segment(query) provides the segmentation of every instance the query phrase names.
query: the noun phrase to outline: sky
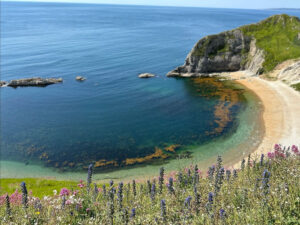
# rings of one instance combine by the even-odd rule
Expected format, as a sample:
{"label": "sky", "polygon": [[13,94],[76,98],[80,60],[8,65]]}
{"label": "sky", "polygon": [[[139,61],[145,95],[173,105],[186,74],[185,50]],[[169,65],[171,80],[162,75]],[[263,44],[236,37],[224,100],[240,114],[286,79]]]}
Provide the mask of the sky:
{"label": "sky", "polygon": [[20,1],[43,2],[61,2],[84,3],[88,3],[111,4],[119,4],[142,5],[149,5],[166,6],[170,6],[203,7],[226,8],[238,8],[255,9],[278,8],[300,8],[300,0],[5,0],[8,1]]}

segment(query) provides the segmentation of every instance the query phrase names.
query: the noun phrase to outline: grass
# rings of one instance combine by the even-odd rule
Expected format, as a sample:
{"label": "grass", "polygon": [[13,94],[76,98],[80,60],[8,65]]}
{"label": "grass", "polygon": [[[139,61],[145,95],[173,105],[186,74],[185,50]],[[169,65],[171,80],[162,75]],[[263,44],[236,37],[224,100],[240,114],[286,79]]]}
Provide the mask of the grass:
{"label": "grass", "polygon": [[300,82],[292,85],[291,86],[291,87],[300,92]]}
{"label": "grass", "polygon": [[65,187],[69,189],[76,189],[77,187],[78,182],[72,181],[62,181],[46,179],[28,178],[17,179],[15,178],[2,178],[0,181],[0,195],[2,195],[6,193],[11,194],[17,189],[19,189],[20,185],[21,182],[25,182],[27,184],[28,190],[32,192],[37,197],[42,197],[46,195],[51,195],[53,194],[53,190],[57,190],[59,191],[60,189]]}
{"label": "grass", "polygon": [[278,64],[289,59],[292,59],[300,57],[300,40],[298,40],[298,33],[300,33],[300,22],[299,18],[289,16],[285,14],[281,15],[276,15],[271,17],[256,24],[247,25],[240,28],[245,35],[256,38],[256,45],[260,48],[264,50],[265,56],[265,61],[263,65],[264,72],[268,72],[273,70]]}
{"label": "grass", "polygon": [[[113,184],[113,182],[100,189],[92,187],[87,192],[89,184],[81,183],[75,192],[65,189],[61,190],[60,195],[51,193],[41,198],[32,197],[39,194],[33,191],[33,195],[27,195],[24,187],[20,191],[24,194],[12,194],[8,201],[5,194],[0,197],[0,215],[2,219],[2,224],[263,224],[299,224],[300,218],[300,157],[298,147],[294,146],[290,149],[286,150],[277,145],[275,151],[262,158],[254,158],[250,156],[242,162],[240,170],[231,170],[223,168],[221,156],[219,157],[215,166],[210,167],[208,174],[199,172],[195,165],[180,171],[169,173],[162,168],[157,179],[145,182],[137,182]],[[31,188],[37,184],[31,180],[27,180],[27,187],[45,194],[45,190]],[[52,188],[59,188],[57,182]],[[20,181],[13,179],[13,189],[16,181]],[[6,187],[10,185],[6,179]],[[88,176],[91,180],[91,171]]]}

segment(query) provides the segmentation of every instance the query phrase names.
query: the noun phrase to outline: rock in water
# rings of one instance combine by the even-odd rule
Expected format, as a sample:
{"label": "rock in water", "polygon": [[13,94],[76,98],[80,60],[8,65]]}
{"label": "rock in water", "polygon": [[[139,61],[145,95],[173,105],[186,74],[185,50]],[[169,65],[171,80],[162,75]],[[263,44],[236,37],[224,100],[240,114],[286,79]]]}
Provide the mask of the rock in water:
{"label": "rock in water", "polygon": [[61,78],[42,78],[36,77],[38,78],[27,78],[15,80],[11,80],[8,84],[8,86],[12,87],[27,86],[39,86],[41,87],[49,85],[63,82],[63,79]]}
{"label": "rock in water", "polygon": [[1,87],[7,84],[5,81],[0,81],[0,87]]}
{"label": "rock in water", "polygon": [[76,78],[74,78],[78,81],[82,81],[86,80],[86,78],[82,76],[76,76]]}
{"label": "rock in water", "polygon": [[140,73],[138,77],[141,78],[148,78],[155,77],[155,75],[150,73],[142,73],[141,75]]}

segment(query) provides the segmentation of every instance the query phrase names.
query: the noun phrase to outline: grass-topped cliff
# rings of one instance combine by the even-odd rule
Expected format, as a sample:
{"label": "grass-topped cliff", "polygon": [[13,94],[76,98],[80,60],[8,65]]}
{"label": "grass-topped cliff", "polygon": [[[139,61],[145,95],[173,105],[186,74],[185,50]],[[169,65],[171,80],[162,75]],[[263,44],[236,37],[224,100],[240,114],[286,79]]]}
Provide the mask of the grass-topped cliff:
{"label": "grass-topped cliff", "polygon": [[226,31],[219,34],[207,36],[198,41],[186,58],[185,64],[168,73],[168,76],[181,76],[184,74],[197,74],[217,72],[237,71],[246,69],[258,74],[271,71],[280,63],[289,59],[295,59],[300,57],[300,18],[283,14],[272,16],[258,23],[243,26],[230,31]]}
{"label": "grass-topped cliff", "polygon": [[289,59],[294,59],[300,57],[300,19],[297,17],[293,17],[283,14],[279,15],[272,16],[256,24],[247,25],[239,28],[247,36],[255,38],[257,47],[264,51],[264,59],[263,68],[266,73],[272,70],[280,63]]}
{"label": "grass-topped cliff", "polygon": [[[34,190],[46,194],[30,193],[32,186],[37,187],[31,180],[26,180],[19,186],[13,185],[1,187],[8,191],[9,195],[0,196],[0,208],[1,224],[128,224],[225,224],[291,224],[299,224],[300,218],[300,156],[298,147],[294,146],[290,149],[284,149],[276,144],[274,151],[256,158],[248,157],[241,164],[241,169],[235,170],[223,167],[222,158],[218,157],[217,163],[209,168],[208,173],[198,170],[196,165],[176,171],[165,171],[162,167],[156,179],[145,181],[134,181],[126,183],[120,182],[116,184],[112,181],[108,184],[102,184],[92,185],[92,165],[88,171],[87,182],[79,181],[76,188],[71,183],[59,184],[55,185],[51,182],[53,189],[50,194],[43,192],[42,188],[49,189],[46,182],[40,182],[40,188]],[[14,193],[10,192],[12,187],[18,188]]]}

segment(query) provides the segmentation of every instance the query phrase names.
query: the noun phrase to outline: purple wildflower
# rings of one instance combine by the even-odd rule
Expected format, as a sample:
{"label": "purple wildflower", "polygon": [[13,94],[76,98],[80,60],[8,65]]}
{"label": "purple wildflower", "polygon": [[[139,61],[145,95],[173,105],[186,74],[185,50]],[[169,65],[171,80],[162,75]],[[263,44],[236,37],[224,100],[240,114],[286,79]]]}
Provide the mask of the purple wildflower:
{"label": "purple wildflower", "polygon": [[225,219],[226,213],[224,209],[220,209],[219,213],[220,215],[220,217],[222,220]]}
{"label": "purple wildflower", "polygon": [[166,220],[166,203],[164,199],[162,200],[161,201],[161,215],[164,222],[165,224]]}
{"label": "purple wildflower", "polygon": [[159,184],[159,193],[162,194],[163,187],[164,181],[164,170],[165,172],[164,167],[161,167],[160,169]]}
{"label": "purple wildflower", "polygon": [[133,218],[136,216],[136,209],[134,208],[132,208],[130,217]]}
{"label": "purple wildflower", "polygon": [[28,194],[25,182],[23,182],[21,183],[22,199],[22,203],[25,209],[26,208],[28,207]]}
{"label": "purple wildflower", "polygon": [[90,185],[92,181],[93,166],[93,164],[90,164],[88,168],[87,184],[87,190],[89,193],[90,189]]}

